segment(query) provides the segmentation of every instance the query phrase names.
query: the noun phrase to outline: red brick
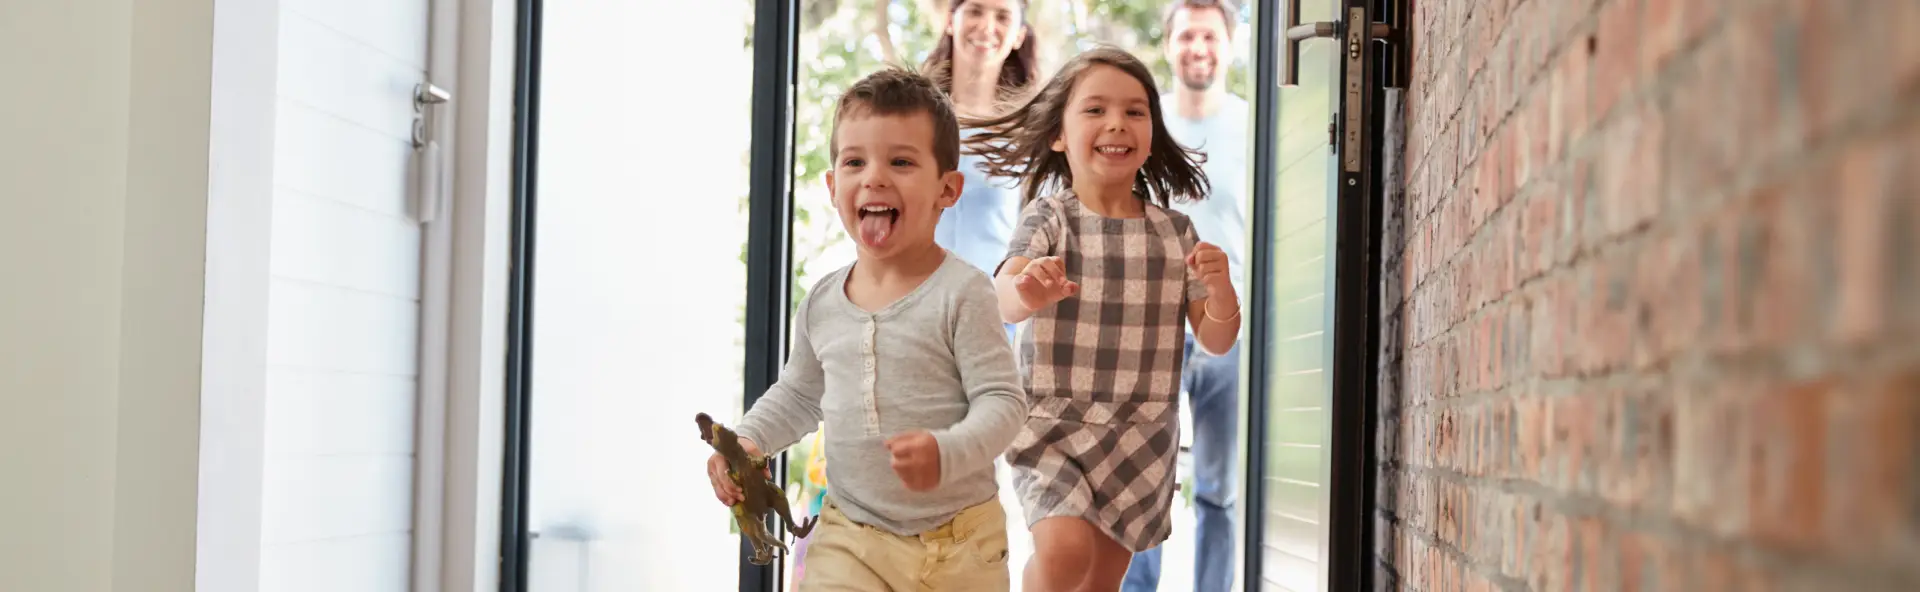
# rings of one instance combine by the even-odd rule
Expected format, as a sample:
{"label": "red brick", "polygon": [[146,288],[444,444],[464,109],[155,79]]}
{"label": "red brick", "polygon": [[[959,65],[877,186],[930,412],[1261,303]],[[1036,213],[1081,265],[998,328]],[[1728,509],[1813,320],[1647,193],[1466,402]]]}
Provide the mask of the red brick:
{"label": "red brick", "polygon": [[1519,77],[1521,34],[1510,24],[1494,49],[1489,68],[1489,72],[1492,77],[1496,109],[1496,122],[1504,122],[1510,117],[1517,104],[1522,81]]}
{"label": "red brick", "polygon": [[1703,327],[1703,285],[1701,252],[1690,231],[1693,227],[1682,227],[1678,235],[1662,233],[1648,238],[1635,267],[1639,275],[1635,286],[1638,308],[1635,312],[1640,338],[1635,361],[1636,366],[1643,369],[1663,363],[1703,342],[1699,337]]}
{"label": "red brick", "polygon": [[1551,111],[1549,123],[1547,157],[1548,161],[1557,161],[1565,154],[1574,139],[1581,137],[1588,125],[1588,103],[1587,94],[1590,54],[1582,47],[1562,51],[1557,62],[1552,68],[1550,90],[1547,98]]}
{"label": "red brick", "polygon": [[1683,47],[1691,43],[1721,22],[1729,11],[1728,6],[1723,0],[1673,0],[1683,5],[1678,8],[1680,26],[1678,44]]}
{"label": "red brick", "polygon": [[1750,507],[1748,520],[1753,538],[1760,543],[1792,551],[1806,551],[1818,548],[1826,481],[1818,476],[1825,475],[1828,384],[1810,383],[1769,392],[1748,403],[1751,414],[1746,416],[1745,445],[1750,451],[1748,474]]}
{"label": "red brick", "polygon": [[1812,199],[1821,212],[1815,216],[1836,226],[1829,236],[1835,243],[1832,261],[1824,261],[1836,275],[1832,288],[1837,292],[1830,334],[1843,343],[1856,344],[1871,341],[1884,333],[1890,313],[1889,286],[1891,279],[1889,260],[1898,256],[1889,246],[1891,234],[1912,231],[1895,216],[1890,215],[1897,190],[1895,183],[1900,167],[1891,145],[1884,142],[1867,142],[1850,147],[1832,168],[1817,169],[1813,179],[1830,183],[1834,190],[1831,199]]}
{"label": "red brick", "polygon": [[1574,548],[1572,528],[1564,516],[1536,504],[1531,507],[1533,519],[1528,526],[1537,536],[1537,543],[1532,547],[1525,576],[1530,590],[1571,590],[1576,588],[1571,580]]}
{"label": "red brick", "polygon": [[1516,459],[1514,469],[1515,476],[1520,479],[1537,483],[1547,483],[1542,473],[1551,431],[1548,401],[1542,397],[1524,395],[1512,400],[1516,435]]}
{"label": "red brick", "polygon": [[[1381,455],[1395,460],[1382,476],[1382,558],[1407,589],[1662,590],[1852,589],[1851,567],[1920,576],[1901,560],[1920,554],[1920,423],[1920,376],[1910,346],[1919,329],[1920,272],[1919,237],[1920,124],[1895,111],[1901,99],[1915,98],[1920,45],[1891,24],[1920,11],[1916,3],[1784,0],[1732,5],[1704,0],[1422,1],[1408,122],[1413,124],[1406,220],[1385,264],[1405,281],[1404,305],[1387,304],[1382,368],[1399,370],[1381,388],[1405,390],[1383,408]],[[1759,559],[1785,555],[1792,566],[1773,569]],[[1860,20],[1843,30],[1831,14]]]}
{"label": "red brick", "polygon": [[1649,224],[1661,210],[1661,193],[1663,125],[1656,111],[1635,111],[1621,116],[1605,135],[1598,164],[1597,193],[1593,198],[1598,211],[1587,227],[1592,235],[1586,238],[1589,244],[1602,242],[1622,234],[1638,230]]}
{"label": "red brick", "polygon": [[1586,374],[1600,374],[1624,368],[1633,360],[1635,331],[1637,325],[1636,300],[1631,294],[1636,272],[1632,265],[1632,253],[1614,253],[1603,259],[1593,259],[1582,271],[1580,290],[1581,354],[1578,369]]}
{"label": "red brick", "polygon": [[1661,539],[1640,532],[1619,533],[1616,544],[1619,571],[1616,580],[1616,589],[1622,592],[1659,592],[1665,590],[1675,589],[1667,577],[1669,558],[1672,552]]}
{"label": "red brick", "polygon": [[1773,185],[1760,188],[1754,196],[1734,205],[1737,229],[1732,264],[1736,281],[1730,285],[1733,326],[1724,343],[1737,351],[1755,347],[1780,347],[1809,333],[1809,326],[1815,318],[1811,307],[1817,287],[1811,282],[1809,256],[1816,245],[1811,236],[1815,222],[1808,200],[1790,198],[1792,185]]}
{"label": "red brick", "polygon": [[1908,2],[1871,2],[1856,8],[1855,14],[1877,29],[1870,37],[1887,42],[1890,50],[1883,57],[1884,63],[1891,67],[1888,78],[1910,98],[1920,89],[1920,36],[1910,34],[1911,23],[1920,22],[1920,3]]}
{"label": "red brick", "polygon": [[1674,515],[1680,522],[1708,532],[1725,535],[1745,533],[1746,525],[1751,463],[1747,461],[1751,451],[1744,445],[1750,426],[1744,419],[1742,397],[1752,386],[1732,381],[1683,392],[1675,402]]}
{"label": "red brick", "polygon": [[1598,29],[1593,38],[1597,49],[1592,66],[1590,97],[1590,114],[1596,121],[1606,118],[1618,102],[1633,91],[1639,68],[1640,28],[1645,25],[1640,19],[1640,0],[1610,0],[1603,5],[1598,16]]}
{"label": "red brick", "polygon": [[1554,238],[1559,225],[1559,210],[1562,202],[1551,186],[1545,186],[1517,204],[1521,213],[1518,219],[1521,229],[1519,235],[1519,263],[1518,268],[1520,279],[1524,281],[1542,274],[1554,264]]}
{"label": "red brick", "polygon": [[1596,418],[1595,401],[1582,393],[1559,396],[1551,398],[1551,431],[1546,455],[1548,484],[1558,490],[1577,493],[1594,492],[1594,482],[1598,459],[1596,447]]}
{"label": "red brick", "polygon": [[1585,35],[1575,35],[1585,26],[1589,26],[1595,3],[1600,0],[1551,0],[1543,3],[1552,7],[1549,11],[1551,18],[1549,24],[1550,38],[1556,41],[1558,46],[1563,49],[1584,48]]}
{"label": "red brick", "polygon": [[[1899,72],[1880,70],[1867,74],[1857,69],[1860,64],[1891,64],[1887,50],[1911,32],[1889,22],[1879,26],[1872,21],[1878,16],[1895,17],[1902,9],[1876,5],[1889,3],[1828,0],[1796,0],[1800,14],[1798,35],[1788,37],[1796,44],[1797,69],[1794,88],[1801,92],[1799,113],[1811,137],[1824,137],[1838,129],[1849,119],[1860,115],[1877,102],[1885,100],[1898,92]],[[1877,31],[1892,37],[1877,38],[1870,36]]]}
{"label": "red brick", "polygon": [[1526,293],[1516,293],[1512,305],[1508,307],[1507,323],[1501,335],[1503,367],[1503,379],[1499,385],[1502,389],[1534,376],[1530,357],[1533,332],[1533,302]]}
{"label": "red brick", "polygon": [[1507,186],[1514,188],[1516,196],[1524,193],[1535,176],[1549,165],[1545,160],[1546,129],[1538,115],[1545,112],[1540,101],[1519,103],[1507,124],[1512,129],[1509,157],[1512,166],[1508,170]]}
{"label": "red brick", "polygon": [[1603,454],[1600,495],[1617,508],[1665,510],[1664,493],[1668,490],[1672,466],[1673,410],[1672,401],[1663,394],[1639,389],[1618,389],[1607,393],[1604,425],[1608,432],[1602,440],[1608,447]]}
{"label": "red brick", "polygon": [[1550,48],[1546,16],[1550,16],[1550,3],[1528,1],[1510,8],[1507,35],[1513,39],[1512,69],[1517,88],[1527,89],[1545,64]]}
{"label": "red brick", "polygon": [[1535,335],[1533,360],[1540,376],[1547,378],[1561,378],[1574,372],[1582,336],[1583,324],[1579,322],[1577,289],[1572,275],[1562,275],[1543,282],[1534,309]]}
{"label": "red brick", "polygon": [[1615,588],[1610,579],[1618,570],[1614,560],[1613,545],[1609,539],[1607,525],[1597,518],[1585,517],[1576,520],[1575,527],[1579,552],[1574,571],[1568,583],[1582,590],[1611,590]]}
{"label": "red brick", "polygon": [[1684,24],[1682,12],[1688,0],[1644,0],[1639,21],[1641,27],[1639,61],[1636,75],[1642,78],[1651,79],[1658,75],[1675,52],[1681,47]]}
{"label": "red brick", "polygon": [[1773,582],[1762,566],[1746,561],[1724,550],[1710,549],[1690,554],[1687,570],[1691,573],[1686,586],[1677,589],[1705,592],[1767,592],[1773,589]]}
{"label": "red brick", "polygon": [[1915,396],[1920,390],[1920,371],[1913,370],[1861,380],[1832,394],[1828,407],[1825,449],[1829,451],[1825,477],[1819,480],[1838,485],[1826,492],[1821,533],[1833,553],[1854,557],[1898,560],[1920,550],[1920,533],[1911,529],[1918,518],[1911,501],[1920,491],[1920,472],[1916,472],[1920,447],[1920,403]]}
{"label": "red brick", "polygon": [[1724,206],[1718,211],[1710,212],[1698,238],[1703,281],[1702,300],[1703,329],[1701,345],[1716,353],[1742,351],[1747,348],[1754,290],[1758,284],[1754,262],[1759,252],[1762,236],[1759,231],[1763,227],[1760,222],[1734,215],[1742,211]]}
{"label": "red brick", "polygon": [[1756,164],[1769,162],[1783,147],[1800,144],[1800,127],[1795,110],[1783,107],[1798,102],[1802,93],[1810,90],[1795,80],[1801,74],[1792,70],[1800,56],[1799,37],[1781,34],[1796,17],[1791,2],[1778,7],[1740,11],[1736,19],[1728,23],[1717,48],[1715,63],[1726,66],[1725,72],[1714,72],[1711,80],[1720,82],[1719,128],[1730,136],[1731,157],[1737,162]]}
{"label": "red brick", "polygon": [[1911,336],[1920,331],[1920,306],[1908,305],[1920,301],[1920,257],[1910,256],[1920,252],[1920,238],[1911,229],[1920,228],[1920,192],[1914,189],[1920,187],[1920,122],[1909,125],[1901,135],[1903,139],[1897,149],[1895,179],[1890,186],[1889,207],[1882,223],[1886,227],[1882,234],[1888,239],[1884,245],[1888,293],[1886,318],[1900,333]]}
{"label": "red brick", "polygon": [[1679,73],[1660,108],[1666,112],[1666,141],[1664,145],[1663,177],[1666,211],[1680,215],[1690,215],[1717,205],[1728,188],[1727,180],[1734,175],[1736,164],[1735,134],[1731,129],[1726,102],[1737,95],[1727,90],[1728,76],[1715,73],[1730,69],[1722,43],[1706,47]]}

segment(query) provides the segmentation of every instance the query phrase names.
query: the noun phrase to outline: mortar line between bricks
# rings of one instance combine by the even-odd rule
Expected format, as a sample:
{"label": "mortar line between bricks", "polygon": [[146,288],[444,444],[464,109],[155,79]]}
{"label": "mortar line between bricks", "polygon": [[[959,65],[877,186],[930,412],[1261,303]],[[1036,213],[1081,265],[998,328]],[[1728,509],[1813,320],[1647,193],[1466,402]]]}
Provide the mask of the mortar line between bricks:
{"label": "mortar line between bricks", "polygon": [[1530,589],[1525,581],[1504,573],[1498,565],[1490,565],[1486,562],[1477,561],[1470,555],[1455,546],[1452,542],[1443,540],[1432,534],[1401,521],[1400,528],[1395,529],[1396,536],[1411,536],[1430,548],[1436,549],[1456,563],[1476,573],[1504,591],[1522,591]]}
{"label": "mortar line between bricks", "polygon": [[[1565,261],[1554,262],[1549,270],[1522,278],[1509,291],[1497,298],[1473,307],[1458,319],[1451,319],[1448,325],[1430,337],[1411,344],[1416,347],[1448,334],[1485,309],[1508,302],[1516,292],[1524,292],[1535,285],[1582,269],[1587,260],[1638,247],[1639,239],[1649,234],[1686,228],[1713,213],[1711,209],[1698,208],[1673,215],[1659,216],[1590,242],[1577,235],[1567,238],[1575,242]],[[1430,286],[1435,275],[1458,267],[1460,262],[1488,241],[1495,221],[1522,202],[1542,198],[1529,192],[1534,184],[1530,182],[1527,190],[1516,190],[1514,198],[1508,199],[1492,210],[1471,230],[1467,239],[1428,269],[1406,288],[1403,300],[1413,302],[1422,289]],[[1534,176],[1536,180],[1571,171],[1577,160],[1571,158],[1554,165],[1544,174]],[[1729,207],[1740,202],[1716,204]],[[1807,162],[1818,163],[1820,159],[1812,158]]]}
{"label": "mortar line between bricks", "polygon": [[[1663,99],[1693,67],[1694,58],[1711,42],[1717,39],[1724,27],[1724,15],[1716,15],[1695,34],[1671,52],[1660,69],[1652,73],[1653,82],[1636,86],[1634,91],[1618,98],[1608,113],[1596,115],[1589,113],[1587,129],[1577,137],[1569,137],[1559,160],[1550,167],[1558,168],[1591,151],[1589,145],[1601,141],[1604,136],[1600,131],[1628,107],[1642,102]],[[1541,87],[1548,86],[1551,80],[1540,80],[1554,70],[1554,64],[1568,51],[1581,51],[1579,40],[1598,33],[1598,8],[1568,29],[1568,37],[1552,45],[1539,64],[1516,88],[1524,87],[1526,91],[1516,99],[1512,108],[1504,111],[1476,147],[1472,159],[1461,166],[1461,171],[1443,191],[1450,196],[1461,190],[1460,183],[1468,179],[1479,164],[1488,140],[1506,127],[1520,106],[1528,104]],[[1413,224],[1425,221],[1449,200],[1434,199],[1429,207],[1411,220]],[[1453,120],[1464,110],[1465,101],[1449,108],[1448,125],[1442,129],[1443,133],[1451,129]],[[1546,175],[1532,175],[1528,184],[1513,189],[1516,195]],[[1462,96],[1467,96],[1473,88],[1471,79]],[[1583,84],[1582,92],[1590,92],[1590,88]]]}
{"label": "mortar line between bricks", "polygon": [[[1724,25],[1725,16],[1717,14],[1670,53],[1664,64],[1652,74],[1653,81],[1645,85],[1637,85],[1635,91],[1616,100],[1612,111],[1589,119],[1588,129],[1574,142],[1568,143],[1555,167],[1565,163],[1575,154],[1575,146],[1591,143],[1598,130],[1626,105],[1663,98],[1691,66],[1693,59],[1710,42],[1717,39]],[[1567,37],[1551,45],[1536,67],[1531,69],[1525,78],[1515,83],[1515,88],[1527,89],[1515,101],[1512,108],[1504,110],[1482,140],[1490,138],[1504,128],[1520,106],[1528,104],[1540,87],[1549,85],[1551,79],[1541,80],[1554,70],[1554,65],[1568,51],[1581,51],[1579,41],[1598,32],[1598,5],[1594,10],[1568,29]],[[1478,165],[1487,142],[1481,141],[1477,145],[1472,159],[1461,166],[1462,170],[1443,191],[1450,195],[1460,189],[1459,183],[1469,177],[1468,173]],[[1440,135],[1444,136],[1465,106],[1464,98],[1474,89],[1473,82],[1478,79],[1477,72],[1462,92],[1463,102],[1451,106]],[[1426,211],[1417,211],[1410,221],[1414,224],[1424,221],[1449,200],[1434,199]],[[1419,165],[1425,165],[1427,155],[1423,154]],[[1544,175],[1534,175],[1529,181],[1540,179]],[[1434,143],[1428,142],[1426,146],[1429,153]],[[1514,188],[1517,195],[1523,186]]]}
{"label": "mortar line between bricks", "polygon": [[[1901,590],[1920,589],[1920,575],[1913,572],[1896,556],[1865,560],[1851,554],[1796,552],[1766,547],[1740,535],[1716,533],[1707,528],[1688,524],[1679,517],[1657,513],[1657,509],[1621,507],[1586,492],[1560,489],[1524,479],[1470,476],[1453,469],[1398,464],[1397,468],[1403,476],[1421,477],[1474,490],[1491,490],[1521,498],[1568,518],[1594,518],[1608,525],[1606,540],[1617,540],[1622,531],[1660,538],[1690,550],[1726,552],[1756,565],[1787,566],[1782,571],[1814,580],[1852,578],[1902,584]],[[1409,528],[1424,535],[1423,529]]]}
{"label": "mortar line between bricks", "polygon": [[[1876,379],[1920,362],[1920,342],[1895,331],[1877,340],[1848,344],[1831,343],[1822,335],[1814,335],[1783,344],[1722,351],[1707,346],[1650,363],[1632,363],[1596,371],[1576,370],[1562,375],[1546,376],[1533,372],[1518,375],[1495,388],[1461,392],[1445,397],[1421,397],[1416,404],[1405,402],[1410,398],[1404,388],[1394,409],[1396,414],[1425,413],[1462,409],[1528,394],[1545,397],[1565,396],[1582,386],[1597,385],[1606,388],[1634,390],[1656,383],[1683,387],[1713,382],[1710,378],[1736,372],[1751,384],[1798,384],[1830,376],[1852,377],[1834,381],[1843,384]],[[1802,367],[1795,367],[1794,360],[1800,360]]]}
{"label": "mortar line between bricks", "polygon": [[[1538,79],[1552,70],[1551,65],[1561,57],[1564,52],[1574,50],[1579,44],[1572,41],[1585,37],[1583,33],[1597,26],[1597,15],[1589,15],[1569,30],[1569,37],[1550,47],[1540,66],[1529,73],[1523,85],[1517,82],[1515,88],[1527,88],[1523,96],[1517,98],[1513,107],[1504,110],[1499,116],[1476,141],[1474,154],[1471,159],[1461,165],[1462,173],[1451,180],[1452,184],[1442,189],[1450,194],[1459,189],[1459,182],[1468,176],[1466,172],[1474,169],[1479,163],[1489,138],[1505,127],[1512,114],[1545,82]],[[1462,101],[1446,107],[1448,111],[1438,136],[1447,137],[1465,111],[1466,101],[1479,86],[1483,68],[1470,72],[1459,95]],[[1414,222],[1424,221],[1427,217],[1437,210],[1444,200],[1436,200],[1425,212],[1419,212]],[[1502,29],[1502,36],[1495,39],[1493,46],[1497,47],[1510,27]],[[1425,143],[1430,153],[1433,142]]]}

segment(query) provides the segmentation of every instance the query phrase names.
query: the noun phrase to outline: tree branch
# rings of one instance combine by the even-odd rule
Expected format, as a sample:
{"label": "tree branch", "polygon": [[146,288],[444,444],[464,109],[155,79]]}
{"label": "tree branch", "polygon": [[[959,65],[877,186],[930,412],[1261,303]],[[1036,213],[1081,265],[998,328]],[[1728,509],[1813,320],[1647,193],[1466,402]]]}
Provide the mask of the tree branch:
{"label": "tree branch", "polygon": [[878,39],[884,61],[897,66],[904,65],[899,59],[898,53],[891,37],[889,23],[890,25],[889,8],[892,0],[875,0],[875,25],[873,31]]}

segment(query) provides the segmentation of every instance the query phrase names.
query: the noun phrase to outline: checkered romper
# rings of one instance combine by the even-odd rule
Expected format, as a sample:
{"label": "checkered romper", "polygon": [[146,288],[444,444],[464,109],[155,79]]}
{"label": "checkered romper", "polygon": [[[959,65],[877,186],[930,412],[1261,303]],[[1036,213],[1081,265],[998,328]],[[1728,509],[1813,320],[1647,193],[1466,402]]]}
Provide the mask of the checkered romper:
{"label": "checkered romper", "polygon": [[1187,273],[1185,258],[1199,240],[1187,216],[1148,204],[1144,218],[1106,218],[1087,209],[1070,191],[1028,203],[1010,244],[1009,257],[1062,257],[1067,278],[1080,283],[1078,294],[1035,313],[1021,334],[1019,347],[1031,407],[1030,417],[1006,454],[1029,526],[1047,517],[1081,517],[1135,553],[1158,545],[1169,536],[1178,436],[1178,400],[1188,303],[1207,297],[1203,283]]}

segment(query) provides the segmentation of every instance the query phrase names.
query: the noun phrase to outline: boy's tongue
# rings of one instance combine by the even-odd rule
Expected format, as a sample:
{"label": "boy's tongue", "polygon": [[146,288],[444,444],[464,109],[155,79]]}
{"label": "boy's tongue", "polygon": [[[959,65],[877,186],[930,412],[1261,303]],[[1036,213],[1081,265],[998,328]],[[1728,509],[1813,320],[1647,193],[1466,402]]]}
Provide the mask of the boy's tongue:
{"label": "boy's tongue", "polygon": [[894,220],[897,214],[889,213],[869,213],[861,215],[859,223],[859,232],[861,241],[870,247],[879,248],[884,246],[891,233]]}

